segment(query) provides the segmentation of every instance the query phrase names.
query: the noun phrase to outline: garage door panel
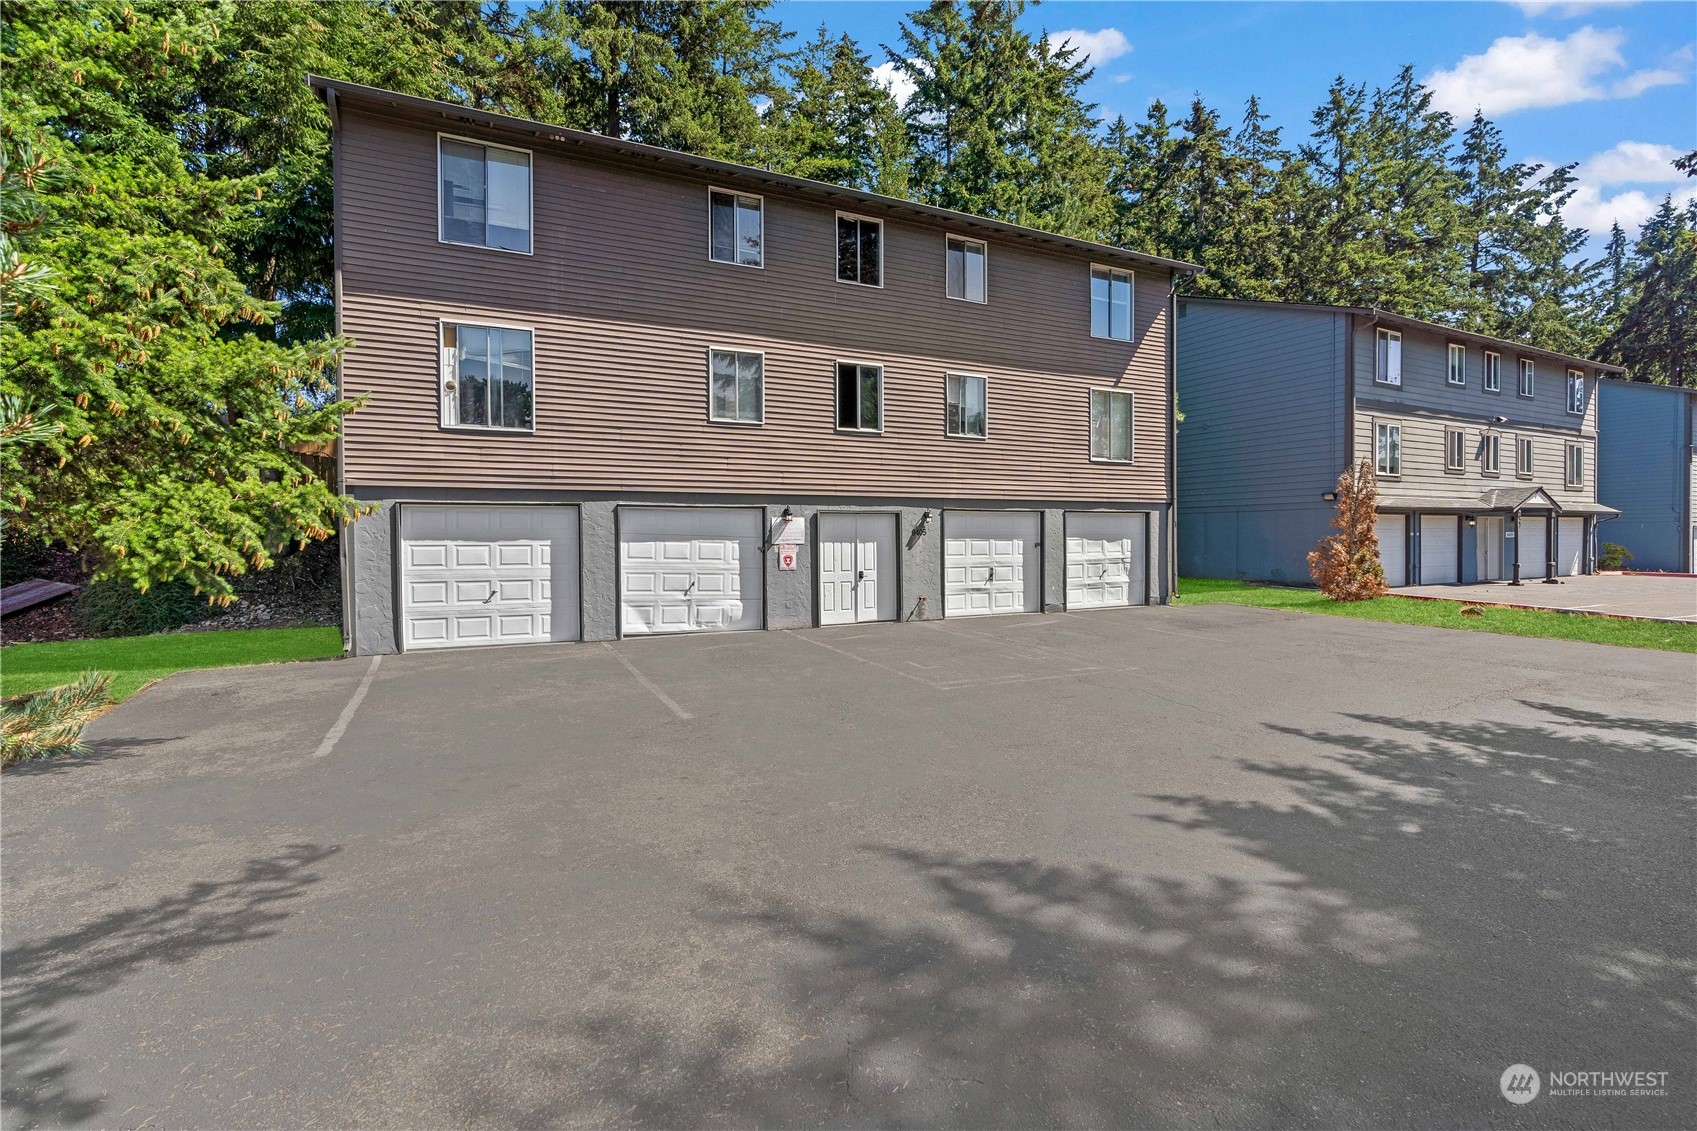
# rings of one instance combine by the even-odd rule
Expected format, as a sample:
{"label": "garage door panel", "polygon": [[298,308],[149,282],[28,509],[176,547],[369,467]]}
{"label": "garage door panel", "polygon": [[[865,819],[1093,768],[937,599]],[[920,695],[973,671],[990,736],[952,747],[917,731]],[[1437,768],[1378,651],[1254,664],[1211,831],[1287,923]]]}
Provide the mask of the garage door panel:
{"label": "garage door panel", "polygon": [[752,629],[761,627],[761,514],[757,510],[718,508],[628,508],[620,511],[621,626],[626,634],[712,630]]}
{"label": "garage door panel", "polygon": [[1002,512],[945,511],[944,614],[957,616],[1036,611],[1041,607],[1037,581],[1041,575],[1040,554],[1041,516],[1035,512],[1018,511]]}
{"label": "garage door panel", "polygon": [[1456,515],[1421,515],[1420,522],[1420,583],[1425,584],[1453,584],[1459,582],[1459,524]]}
{"label": "garage door panel", "polygon": [[[430,506],[405,505],[401,513],[403,580],[403,644],[408,649],[504,643],[525,643],[577,638],[577,510],[573,507]],[[557,593],[565,604],[557,617],[552,604]]]}
{"label": "garage door panel", "polygon": [[1519,527],[1517,554],[1521,579],[1546,577],[1548,541],[1544,516],[1540,514],[1533,518],[1522,517]]}
{"label": "garage door panel", "polygon": [[1067,608],[1120,607],[1147,602],[1145,581],[1147,516],[1140,512],[1070,512],[1065,516]]}
{"label": "garage door panel", "polygon": [[1558,523],[1558,543],[1557,568],[1559,576],[1573,576],[1581,574],[1584,568],[1585,533],[1585,520],[1581,518],[1559,518]]}
{"label": "garage door panel", "polygon": [[1407,553],[1407,521],[1404,515],[1379,515],[1375,521],[1375,531],[1379,544],[1381,564],[1389,587],[1404,587],[1407,583],[1406,571]]}

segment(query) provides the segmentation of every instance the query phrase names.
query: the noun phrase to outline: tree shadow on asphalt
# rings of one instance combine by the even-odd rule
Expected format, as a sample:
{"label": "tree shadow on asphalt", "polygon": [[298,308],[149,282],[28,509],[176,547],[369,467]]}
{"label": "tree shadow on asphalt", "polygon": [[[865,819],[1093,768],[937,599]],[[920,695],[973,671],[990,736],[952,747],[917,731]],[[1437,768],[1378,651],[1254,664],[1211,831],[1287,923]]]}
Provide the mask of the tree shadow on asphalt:
{"label": "tree shadow on asphalt", "polygon": [[88,753],[77,755],[65,755],[16,763],[6,768],[5,773],[7,777],[45,776],[62,774],[105,763],[138,756],[148,747],[179,741],[183,736],[147,738],[108,738],[85,741]]}
{"label": "tree shadow on asphalt", "polygon": [[70,1000],[102,994],[143,968],[187,962],[210,949],[269,937],[290,914],[289,903],[322,877],[312,869],[339,851],[337,847],[298,843],[271,857],[250,859],[239,875],[229,880],[202,882],[146,905],[105,914],[73,930],[8,947],[0,955],[4,981],[4,1023],[0,1038],[0,1085],[9,1127],[61,1126],[92,1121],[104,1108],[99,1097],[79,1091],[72,1077],[73,1062],[62,1051],[76,1026],[56,1012]]}
{"label": "tree shadow on asphalt", "polygon": [[[760,990],[739,1009],[702,1022],[611,1008],[569,1021],[537,1022],[571,1051],[555,1063],[576,1082],[572,1097],[503,1110],[513,1099],[480,1095],[480,1117],[535,1126],[584,1117],[627,1125],[1205,1125],[1474,1123],[1504,1115],[1496,1078],[1509,1063],[1677,1070],[1691,1024],[1689,938],[1688,813],[1646,800],[1665,797],[1693,756],[1689,727],[1524,703],[1542,716],[1529,723],[1424,721],[1347,714],[1348,731],[1269,729],[1301,740],[1302,758],[1239,763],[1279,784],[1277,803],[1200,795],[1155,797],[1173,812],[1157,818],[1217,855],[1221,842],[1267,866],[1246,871],[1285,879],[1184,879],[882,846],[867,849],[917,878],[929,900],[893,895],[886,913],[848,915],[796,901],[721,895],[699,915],[749,952],[783,957],[751,974]],[[1676,1095],[1571,1114],[1650,1126],[1677,1121]]]}

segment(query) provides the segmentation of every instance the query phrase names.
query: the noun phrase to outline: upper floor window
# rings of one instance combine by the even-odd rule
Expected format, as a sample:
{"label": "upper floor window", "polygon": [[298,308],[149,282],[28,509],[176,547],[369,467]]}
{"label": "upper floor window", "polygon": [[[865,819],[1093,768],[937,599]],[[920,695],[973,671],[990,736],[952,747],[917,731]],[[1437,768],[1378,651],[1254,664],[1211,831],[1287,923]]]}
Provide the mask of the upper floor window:
{"label": "upper floor window", "polygon": [[1531,359],[1521,358],[1519,362],[1518,396],[1530,398],[1534,396],[1534,364]]}
{"label": "upper floor window", "polygon": [[882,386],[882,367],[874,365],[839,361],[836,367],[837,400],[836,405],[836,422],[839,429],[877,432],[881,430]]}
{"label": "upper floor window", "polygon": [[950,235],[946,241],[946,293],[948,297],[982,303],[986,302],[986,272],[987,246],[984,242]]}
{"label": "upper floor window", "polygon": [[527,253],[532,252],[531,155],[525,151],[440,137],[439,142],[439,169],[441,186],[439,238],[443,241]]}
{"label": "upper floor window", "polygon": [[1446,470],[1455,471],[1463,471],[1465,466],[1465,433],[1459,429],[1446,429],[1445,436],[1445,464]]}
{"label": "upper floor window", "polygon": [[1457,344],[1449,344],[1448,349],[1447,381],[1449,385],[1465,386],[1465,346]]}
{"label": "upper floor window", "polygon": [[1584,447],[1579,444],[1568,444],[1566,450],[1566,471],[1565,482],[1567,487],[1582,487],[1584,483]]}
{"label": "upper floor window", "polygon": [[758,196],[713,189],[709,193],[710,219],[710,259],[717,261],[755,267],[763,267],[763,199]]}
{"label": "upper floor window", "polygon": [[746,352],[712,349],[709,353],[710,388],[709,415],[712,421],[757,424],[763,422],[763,355],[758,352]]}
{"label": "upper floor window", "polygon": [[987,381],[982,376],[949,374],[946,378],[946,433],[951,436],[987,438]]}
{"label": "upper floor window", "polygon": [[1380,421],[1376,423],[1376,470],[1380,475],[1399,476],[1401,469],[1400,457],[1401,431],[1400,423]]}
{"label": "upper floor window", "polygon": [[1381,329],[1377,331],[1375,365],[1375,381],[1400,386],[1402,378],[1401,359],[1401,333],[1391,330]]}
{"label": "upper floor window", "polygon": [[1134,456],[1134,398],[1131,392],[1095,389],[1091,391],[1091,459],[1130,463]]}
{"label": "upper floor window", "polygon": [[1487,432],[1482,437],[1480,456],[1482,472],[1489,475],[1495,475],[1500,473],[1501,436],[1497,433]]}
{"label": "upper floor window", "polygon": [[1569,414],[1583,415],[1586,409],[1585,400],[1586,395],[1584,374],[1580,371],[1569,369],[1567,373],[1567,410]]}
{"label": "upper floor window", "polygon": [[443,379],[442,422],[446,427],[501,429],[523,431],[533,430],[533,338],[530,330],[448,323],[440,325]]}
{"label": "upper floor window", "polygon": [[837,279],[841,281],[876,287],[882,287],[882,221],[839,213],[837,217]]}
{"label": "upper floor window", "polygon": [[1492,352],[1485,352],[1483,356],[1484,360],[1483,369],[1483,388],[1489,392],[1500,392],[1500,354]]}
{"label": "upper floor window", "polygon": [[1519,437],[1516,443],[1516,475],[1521,478],[1531,478],[1533,474],[1533,440],[1529,437]]}
{"label": "upper floor window", "polygon": [[1096,337],[1130,341],[1132,336],[1133,306],[1133,276],[1130,272],[1104,267],[1091,268],[1091,335]]}

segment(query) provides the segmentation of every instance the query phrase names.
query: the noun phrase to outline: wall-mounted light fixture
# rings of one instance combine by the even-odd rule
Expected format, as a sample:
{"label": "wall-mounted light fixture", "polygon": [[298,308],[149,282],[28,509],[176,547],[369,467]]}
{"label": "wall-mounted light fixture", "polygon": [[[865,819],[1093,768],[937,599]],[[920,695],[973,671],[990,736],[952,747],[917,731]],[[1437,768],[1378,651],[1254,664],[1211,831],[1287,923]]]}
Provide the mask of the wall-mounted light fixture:
{"label": "wall-mounted light fixture", "polygon": [[1333,491],[1327,491],[1322,493],[1321,497],[1323,501],[1334,502],[1337,500],[1337,492]]}
{"label": "wall-mounted light fixture", "polygon": [[1476,527],[1477,523],[1477,516],[1470,514],[1465,516],[1466,525],[1470,527]]}
{"label": "wall-mounted light fixture", "polygon": [[1508,417],[1504,415],[1498,415],[1491,418],[1492,423],[1501,424],[1508,422]]}
{"label": "wall-mounted light fixture", "polygon": [[786,506],[781,515],[783,521],[788,522],[792,520],[794,516],[792,509],[788,506]]}
{"label": "wall-mounted light fixture", "polygon": [[929,508],[922,513],[919,524],[921,532],[927,529],[933,520],[933,513]]}

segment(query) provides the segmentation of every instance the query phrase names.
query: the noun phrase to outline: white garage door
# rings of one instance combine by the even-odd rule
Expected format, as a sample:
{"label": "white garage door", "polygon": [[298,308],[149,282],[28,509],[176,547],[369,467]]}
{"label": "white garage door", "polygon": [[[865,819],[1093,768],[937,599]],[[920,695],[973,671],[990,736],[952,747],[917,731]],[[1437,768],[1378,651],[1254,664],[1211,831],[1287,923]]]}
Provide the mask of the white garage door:
{"label": "white garage door", "polygon": [[1420,584],[1453,584],[1459,582],[1459,565],[1458,560],[1460,541],[1458,517],[1454,515],[1429,514],[1420,516]]}
{"label": "white garage door", "polygon": [[701,631],[758,629],[762,627],[762,515],[755,509],[621,507],[620,511],[621,631],[626,635]]}
{"label": "white garage door", "polygon": [[1040,607],[1040,516],[1037,512],[946,511],[944,515],[944,616],[966,616],[1038,611]]}
{"label": "white garage door", "polygon": [[1407,554],[1407,518],[1403,515],[1377,515],[1375,529],[1379,544],[1380,556],[1388,587],[1401,587],[1407,584],[1406,570]]}
{"label": "white garage door", "polygon": [[1145,578],[1147,516],[1142,513],[1068,512],[1065,517],[1066,551],[1066,607],[1070,609],[1144,605],[1147,601]]}
{"label": "white garage door", "polygon": [[1585,522],[1584,518],[1559,518],[1558,523],[1558,540],[1557,571],[1559,576],[1572,576],[1581,574],[1584,568]]}
{"label": "white garage door", "polygon": [[578,515],[576,507],[542,506],[443,506],[402,504],[401,512],[403,650],[578,640]]}
{"label": "white garage door", "polygon": [[1518,544],[1516,551],[1521,579],[1545,578],[1547,568],[1546,553],[1548,545],[1545,516],[1541,513],[1530,513],[1521,515],[1519,523]]}
{"label": "white garage door", "polygon": [[896,516],[889,514],[820,514],[819,519],[820,581],[820,620],[823,625],[896,620]]}

